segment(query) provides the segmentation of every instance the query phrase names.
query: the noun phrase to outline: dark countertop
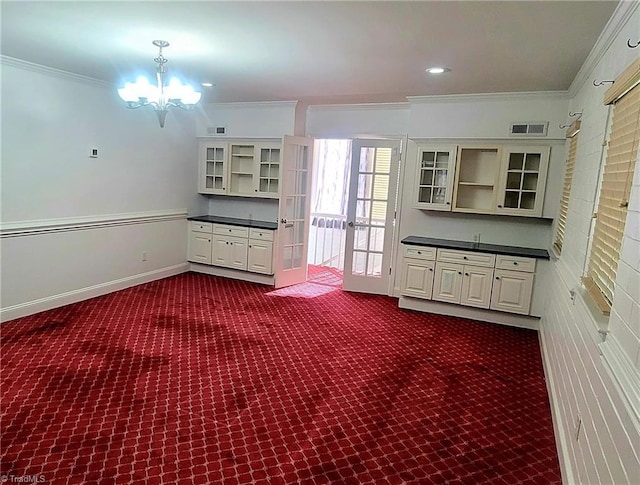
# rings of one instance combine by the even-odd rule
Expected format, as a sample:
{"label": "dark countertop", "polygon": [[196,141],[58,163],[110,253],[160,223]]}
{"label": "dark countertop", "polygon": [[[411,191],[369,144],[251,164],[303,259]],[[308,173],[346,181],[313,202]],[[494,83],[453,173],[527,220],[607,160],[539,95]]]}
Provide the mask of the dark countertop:
{"label": "dark countertop", "polygon": [[416,236],[408,236],[400,242],[404,244],[441,248],[481,252],[514,256],[528,257],[540,259],[550,259],[549,251],[542,249],[498,245],[472,242],[431,238]]}
{"label": "dark countertop", "polygon": [[269,230],[277,230],[278,226],[277,222],[262,221],[258,220],[235,218],[211,215],[202,215],[200,216],[194,216],[186,218],[190,220],[202,222],[227,224],[230,225],[248,227]]}

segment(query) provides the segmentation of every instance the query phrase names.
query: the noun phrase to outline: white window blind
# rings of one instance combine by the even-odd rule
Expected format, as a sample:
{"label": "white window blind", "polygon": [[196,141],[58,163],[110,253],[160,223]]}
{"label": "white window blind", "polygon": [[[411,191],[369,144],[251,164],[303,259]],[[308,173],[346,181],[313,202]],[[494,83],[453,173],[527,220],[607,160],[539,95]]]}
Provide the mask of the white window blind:
{"label": "white window blind", "polygon": [[580,121],[576,120],[567,131],[567,138],[569,138],[569,144],[564,181],[556,227],[554,246],[557,251],[561,252],[564,239],[572,182],[576,158],[577,148],[578,134],[580,130]]}
{"label": "white window blind", "polygon": [[[636,76],[635,81],[629,83],[628,69],[621,77],[632,87],[623,91],[618,98],[611,100],[614,104],[612,126],[605,165],[603,173],[592,245],[587,274],[584,280],[585,286],[602,311],[608,314],[613,300],[615,278],[624,231],[627,213],[627,207],[631,189],[640,135],[640,88],[638,84],[640,76]],[[637,73],[637,67],[629,66]]]}

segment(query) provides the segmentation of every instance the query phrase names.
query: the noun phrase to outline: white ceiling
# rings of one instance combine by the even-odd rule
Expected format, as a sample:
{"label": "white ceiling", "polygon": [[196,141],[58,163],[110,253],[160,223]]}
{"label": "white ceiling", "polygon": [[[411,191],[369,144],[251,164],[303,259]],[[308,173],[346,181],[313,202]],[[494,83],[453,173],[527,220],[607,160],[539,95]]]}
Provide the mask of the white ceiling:
{"label": "white ceiling", "polygon": [[[405,96],[501,92],[567,90],[614,10],[618,1],[521,1],[303,2],[223,2],[147,1],[129,2],[1,1],[1,53],[5,55],[118,84],[133,79],[141,72],[153,77],[157,50],[150,42],[159,38],[172,43],[164,52],[170,72],[196,84],[208,80],[216,85],[205,94],[208,101],[300,100],[312,103],[375,102],[405,101]],[[424,68],[441,64],[453,70],[438,77],[425,75]]]}

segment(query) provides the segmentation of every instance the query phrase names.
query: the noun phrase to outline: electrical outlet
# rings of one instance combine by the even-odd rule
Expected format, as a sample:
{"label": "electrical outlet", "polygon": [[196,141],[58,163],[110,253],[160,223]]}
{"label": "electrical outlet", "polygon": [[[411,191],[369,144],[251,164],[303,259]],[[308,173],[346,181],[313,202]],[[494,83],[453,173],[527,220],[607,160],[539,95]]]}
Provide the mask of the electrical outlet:
{"label": "electrical outlet", "polygon": [[91,148],[89,152],[89,157],[92,158],[98,158],[98,148]]}
{"label": "electrical outlet", "polygon": [[141,256],[141,260],[142,262],[146,262],[147,260],[147,252],[145,251],[143,251]]}
{"label": "electrical outlet", "polygon": [[581,414],[577,414],[576,418],[575,429],[575,440],[578,441],[581,433],[582,427],[582,421]]}

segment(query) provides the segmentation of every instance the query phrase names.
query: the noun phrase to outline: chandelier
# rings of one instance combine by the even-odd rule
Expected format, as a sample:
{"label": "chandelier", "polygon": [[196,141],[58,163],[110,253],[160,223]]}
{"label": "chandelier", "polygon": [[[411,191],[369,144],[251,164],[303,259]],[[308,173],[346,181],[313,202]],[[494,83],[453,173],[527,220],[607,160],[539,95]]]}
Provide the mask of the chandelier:
{"label": "chandelier", "polygon": [[148,105],[153,107],[160,123],[160,127],[164,127],[165,120],[170,107],[176,107],[187,110],[192,110],[201,98],[201,93],[194,90],[191,86],[183,85],[176,78],[172,78],[166,86],[164,82],[164,75],[168,72],[165,65],[168,61],[162,54],[162,49],[169,46],[168,42],[161,40],[154,40],[152,44],[159,48],[159,56],[153,59],[157,64],[156,75],[157,85],[153,85],[144,77],[139,77],[135,83],[125,83],[123,88],[118,89],[118,94],[127,104],[127,108],[136,109]]}

